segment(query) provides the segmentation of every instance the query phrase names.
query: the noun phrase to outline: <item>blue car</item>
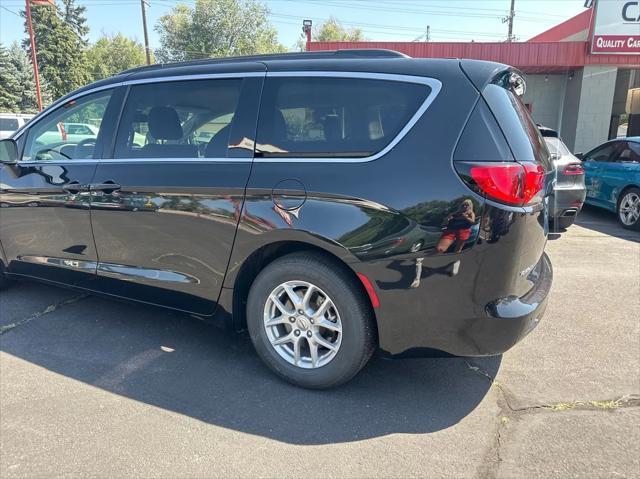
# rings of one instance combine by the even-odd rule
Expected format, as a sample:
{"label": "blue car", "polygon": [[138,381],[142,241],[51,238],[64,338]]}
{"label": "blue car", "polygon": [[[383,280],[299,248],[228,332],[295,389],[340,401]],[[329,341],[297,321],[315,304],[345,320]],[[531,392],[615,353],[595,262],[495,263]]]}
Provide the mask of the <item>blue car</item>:
{"label": "blue car", "polygon": [[630,137],[610,141],[603,144],[583,155],[576,155],[582,157],[585,174],[586,196],[586,203],[592,205],[604,208],[617,213],[618,220],[626,229],[640,230],[640,137]]}

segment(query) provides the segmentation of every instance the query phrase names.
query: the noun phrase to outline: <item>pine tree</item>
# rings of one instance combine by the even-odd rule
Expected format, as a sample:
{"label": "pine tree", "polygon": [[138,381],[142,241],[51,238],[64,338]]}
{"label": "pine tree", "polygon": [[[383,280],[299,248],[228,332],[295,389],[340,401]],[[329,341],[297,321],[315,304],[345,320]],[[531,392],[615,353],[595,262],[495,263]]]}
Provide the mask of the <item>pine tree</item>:
{"label": "pine tree", "polygon": [[14,112],[18,111],[18,94],[19,86],[16,77],[15,69],[11,61],[8,53],[5,47],[0,43],[0,111],[5,112]]}
{"label": "pine tree", "polygon": [[87,45],[86,36],[90,30],[86,24],[87,21],[85,16],[86,6],[76,4],[74,0],[62,0],[62,19],[71,27],[74,32],[82,41],[85,46]]}
{"label": "pine tree", "polygon": [[[37,103],[35,81],[33,77],[33,68],[29,56],[21,46],[15,41],[9,48],[8,53],[10,59],[15,69],[16,79],[19,87],[17,92],[18,94],[18,110],[23,113],[33,113],[37,112]],[[47,94],[46,82],[41,81],[41,89],[44,106],[51,102],[50,95]]]}
{"label": "pine tree", "polygon": [[[73,22],[68,24],[64,19],[65,11],[61,12],[57,7],[40,6],[32,8],[32,17],[37,53],[38,65],[41,76],[47,84],[49,92],[55,100],[89,82],[89,76],[84,65],[85,56],[84,52],[85,42],[76,32]],[[80,16],[74,24],[84,27],[84,17]],[[28,40],[24,40],[23,46],[30,52],[30,46]],[[73,5],[72,1],[65,1],[62,6]],[[27,29],[25,21],[25,30]]]}

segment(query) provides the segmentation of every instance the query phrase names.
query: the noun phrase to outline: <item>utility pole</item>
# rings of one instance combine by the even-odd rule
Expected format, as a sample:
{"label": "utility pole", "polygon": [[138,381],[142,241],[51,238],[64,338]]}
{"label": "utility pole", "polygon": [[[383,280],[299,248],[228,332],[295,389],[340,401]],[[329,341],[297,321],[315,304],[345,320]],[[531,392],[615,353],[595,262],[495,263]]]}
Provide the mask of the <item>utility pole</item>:
{"label": "utility pole", "polygon": [[36,91],[37,106],[39,111],[43,110],[40,81],[37,60],[37,56],[34,32],[33,30],[31,6],[31,0],[25,0],[26,8],[25,10],[30,43],[31,55]]}
{"label": "utility pole", "polygon": [[145,0],[140,0],[141,2],[142,17],[144,37],[147,66],[151,64],[150,52],[148,36],[146,16],[146,9],[145,11],[146,4]]}
{"label": "utility pole", "polygon": [[514,41],[513,28],[514,19],[515,15],[515,0],[511,0],[511,3],[509,15],[504,19],[503,18],[503,23],[505,20],[508,24],[508,33],[507,42],[511,42]]}

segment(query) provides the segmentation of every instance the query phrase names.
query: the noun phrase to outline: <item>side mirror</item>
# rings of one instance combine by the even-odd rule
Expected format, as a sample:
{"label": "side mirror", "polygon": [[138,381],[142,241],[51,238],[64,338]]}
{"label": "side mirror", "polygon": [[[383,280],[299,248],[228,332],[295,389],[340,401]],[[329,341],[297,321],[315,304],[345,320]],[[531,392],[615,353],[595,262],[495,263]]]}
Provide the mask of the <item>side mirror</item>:
{"label": "side mirror", "polygon": [[579,152],[581,153],[576,153],[574,156],[579,159],[582,160],[583,160],[584,156],[584,153]]}
{"label": "side mirror", "polygon": [[18,150],[16,142],[12,139],[4,139],[0,141],[0,163],[9,165],[17,163],[18,159]]}

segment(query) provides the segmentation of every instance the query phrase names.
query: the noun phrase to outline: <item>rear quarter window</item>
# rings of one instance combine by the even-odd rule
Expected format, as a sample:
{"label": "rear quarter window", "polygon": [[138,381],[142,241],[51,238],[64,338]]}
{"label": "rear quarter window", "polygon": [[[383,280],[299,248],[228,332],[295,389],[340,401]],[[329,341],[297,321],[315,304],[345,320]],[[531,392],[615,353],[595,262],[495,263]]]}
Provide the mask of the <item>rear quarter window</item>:
{"label": "rear quarter window", "polygon": [[256,151],[259,156],[275,157],[330,158],[361,158],[373,155],[383,150],[405,127],[428,97],[431,90],[428,85],[389,80],[354,78],[308,77],[273,77],[266,80],[260,117]]}
{"label": "rear quarter window", "polygon": [[537,127],[533,121],[527,109],[518,96],[511,91],[495,84],[490,84],[483,90],[483,96],[497,120],[517,161],[529,161],[542,163],[546,169],[551,169],[548,150],[545,142]]}

